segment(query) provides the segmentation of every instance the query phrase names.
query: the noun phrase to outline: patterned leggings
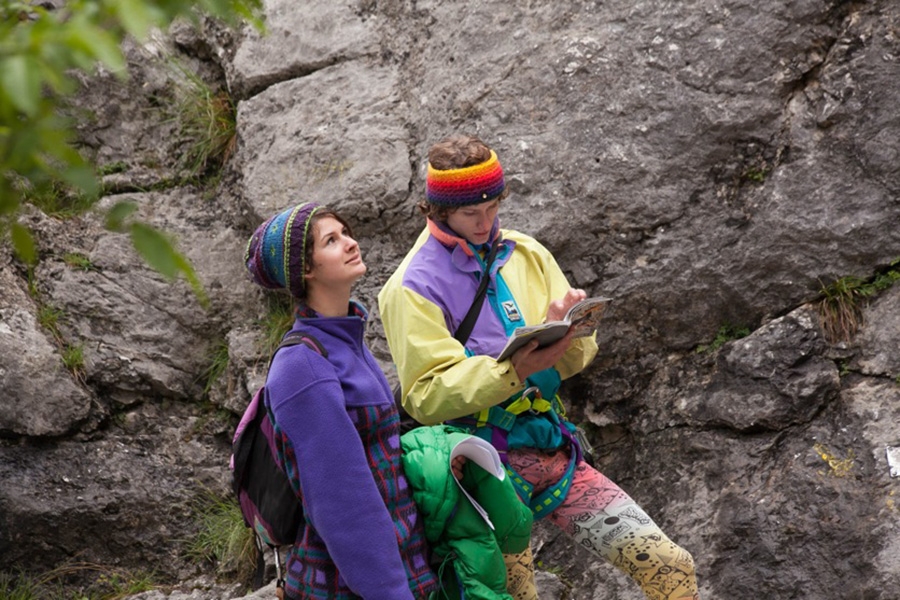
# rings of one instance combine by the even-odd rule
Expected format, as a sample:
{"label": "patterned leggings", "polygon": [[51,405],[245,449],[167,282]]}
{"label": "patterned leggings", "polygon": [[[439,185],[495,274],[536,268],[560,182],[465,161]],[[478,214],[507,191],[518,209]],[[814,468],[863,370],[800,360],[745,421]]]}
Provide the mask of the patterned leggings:
{"label": "patterned leggings", "polygon": [[[692,556],[669,539],[643,510],[616,484],[586,463],[581,462],[576,468],[572,485],[565,501],[547,517],[578,543],[609,562],[635,580],[649,600],[700,600]],[[518,449],[508,453],[510,464],[520,475],[535,486],[534,494],[539,493],[559,480],[568,465],[568,456],[566,451],[544,451],[529,449]]]}

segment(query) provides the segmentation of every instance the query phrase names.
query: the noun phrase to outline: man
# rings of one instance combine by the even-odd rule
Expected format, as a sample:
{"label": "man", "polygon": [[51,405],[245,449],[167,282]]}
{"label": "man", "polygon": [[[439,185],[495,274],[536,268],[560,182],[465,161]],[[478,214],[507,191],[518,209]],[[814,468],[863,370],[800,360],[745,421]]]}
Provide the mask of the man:
{"label": "man", "polygon": [[[535,340],[501,362],[496,360],[514,328],[562,318],[568,309],[587,295],[583,290],[572,289],[550,252],[529,235],[499,228],[499,210],[508,193],[502,167],[495,152],[474,136],[455,135],[438,142],[430,149],[425,201],[418,204],[426,218],[426,226],[403,261],[381,291],[378,300],[385,331],[402,386],[402,404],[413,417],[424,424],[450,422],[488,440],[498,449],[521,499],[531,507],[535,518],[547,517],[575,540],[631,576],[650,600],[699,600],[692,556],[670,540],[624,491],[585,461],[557,393],[562,380],[582,371],[597,354],[594,336],[573,339],[571,332],[557,343],[539,349]],[[517,599],[536,599],[530,550],[518,556],[507,556],[509,592]],[[453,335],[471,306],[481,277],[490,277],[487,297],[464,347]],[[485,274],[486,256],[496,243],[496,256]]]}

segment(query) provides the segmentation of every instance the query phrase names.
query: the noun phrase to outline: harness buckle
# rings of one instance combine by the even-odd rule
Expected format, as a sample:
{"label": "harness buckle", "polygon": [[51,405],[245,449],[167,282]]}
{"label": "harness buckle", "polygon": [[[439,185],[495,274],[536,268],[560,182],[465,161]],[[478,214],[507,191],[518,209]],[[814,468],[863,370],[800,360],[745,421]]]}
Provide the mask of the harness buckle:
{"label": "harness buckle", "polygon": [[528,410],[531,414],[536,415],[541,413],[545,413],[553,409],[554,403],[543,398],[540,388],[536,386],[531,386],[522,393],[522,399],[533,395],[533,399],[529,402],[529,406]]}

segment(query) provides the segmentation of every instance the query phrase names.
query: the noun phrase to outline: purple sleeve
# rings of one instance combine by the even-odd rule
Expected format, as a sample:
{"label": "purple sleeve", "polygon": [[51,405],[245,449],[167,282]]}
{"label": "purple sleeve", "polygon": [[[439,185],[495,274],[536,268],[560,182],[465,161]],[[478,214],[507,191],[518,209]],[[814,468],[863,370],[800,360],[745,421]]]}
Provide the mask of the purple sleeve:
{"label": "purple sleeve", "polygon": [[357,594],[369,600],[413,599],[400,554],[397,535],[392,519],[377,488],[359,435],[347,412],[342,389],[331,364],[324,358],[303,347],[280,352],[278,362],[274,360],[267,385],[271,406],[277,422],[294,448],[308,519],[325,542],[330,555],[348,586]]}

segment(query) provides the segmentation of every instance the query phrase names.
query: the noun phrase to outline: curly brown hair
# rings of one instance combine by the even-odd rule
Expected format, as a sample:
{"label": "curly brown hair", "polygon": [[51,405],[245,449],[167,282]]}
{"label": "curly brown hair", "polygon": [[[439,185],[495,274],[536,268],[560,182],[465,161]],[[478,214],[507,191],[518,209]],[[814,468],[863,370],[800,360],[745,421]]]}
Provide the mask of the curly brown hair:
{"label": "curly brown hair", "polygon": [[[433,169],[444,170],[463,168],[476,165],[491,159],[491,150],[479,137],[463,134],[454,134],[443,139],[433,145],[428,152],[428,160]],[[458,207],[439,206],[426,201],[418,202],[418,207],[424,216],[435,221],[446,221],[449,215],[456,211]],[[508,196],[508,190],[504,189],[500,195],[494,198],[490,198],[484,201],[502,200]]]}

